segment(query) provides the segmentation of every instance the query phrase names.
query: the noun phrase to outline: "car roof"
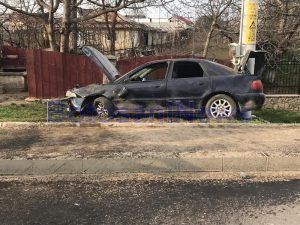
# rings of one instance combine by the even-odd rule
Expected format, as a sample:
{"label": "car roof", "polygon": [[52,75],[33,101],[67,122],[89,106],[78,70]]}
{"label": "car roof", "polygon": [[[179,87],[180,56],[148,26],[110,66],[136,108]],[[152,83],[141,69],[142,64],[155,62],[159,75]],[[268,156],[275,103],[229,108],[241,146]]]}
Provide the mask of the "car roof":
{"label": "car roof", "polygon": [[[174,58],[170,58],[168,59],[156,60],[147,62],[147,64],[150,63],[154,63],[165,62],[170,61],[175,62],[186,61],[197,62],[204,61],[203,59],[193,58],[180,58],[172,59]],[[207,61],[209,60],[204,60]]]}

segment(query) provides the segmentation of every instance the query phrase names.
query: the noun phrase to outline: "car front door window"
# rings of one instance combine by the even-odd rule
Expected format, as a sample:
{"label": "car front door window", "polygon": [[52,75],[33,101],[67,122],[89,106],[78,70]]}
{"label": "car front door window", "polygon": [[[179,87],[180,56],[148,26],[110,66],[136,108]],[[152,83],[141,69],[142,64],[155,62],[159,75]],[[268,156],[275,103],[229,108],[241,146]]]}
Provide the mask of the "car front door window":
{"label": "car front door window", "polygon": [[134,82],[156,81],[164,80],[166,76],[168,65],[168,63],[164,62],[163,63],[159,63],[153,64],[143,68],[137,72],[130,76],[129,81]]}

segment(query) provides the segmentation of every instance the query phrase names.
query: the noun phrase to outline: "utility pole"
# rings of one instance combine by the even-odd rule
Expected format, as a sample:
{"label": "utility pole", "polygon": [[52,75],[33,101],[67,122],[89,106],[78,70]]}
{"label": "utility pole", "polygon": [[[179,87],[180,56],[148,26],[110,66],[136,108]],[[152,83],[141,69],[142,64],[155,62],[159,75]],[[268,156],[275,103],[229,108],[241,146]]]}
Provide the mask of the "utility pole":
{"label": "utility pole", "polygon": [[[256,49],[257,24],[258,22],[258,9],[259,7],[258,0],[242,0],[242,8],[241,19],[240,32],[239,45],[241,46],[240,51],[241,51],[241,55],[246,55],[246,52],[250,50],[251,51],[255,51]],[[247,66],[251,74],[254,74],[255,63],[255,59],[254,58],[250,58]]]}
{"label": "utility pole", "polygon": [[[257,24],[258,20],[258,9],[259,7],[258,0],[242,0],[241,19],[240,26],[240,30],[239,43],[231,43],[230,46],[234,53],[232,62],[237,70],[239,69],[242,61],[248,50],[249,51],[255,51],[256,49]],[[250,74],[254,74],[255,63],[252,58],[249,62],[248,67]]]}
{"label": "utility pole", "polygon": [[[237,70],[240,68],[242,62],[244,57],[247,56],[247,52],[252,51],[256,51],[256,42],[258,17],[258,13],[259,5],[258,0],[242,0],[241,19],[240,26],[240,30],[239,43],[233,43],[229,45],[233,49],[234,54],[232,62]],[[249,58],[247,65],[248,70],[252,76],[255,72],[255,58]],[[251,119],[251,111],[249,111],[244,113],[243,117],[246,119]]]}

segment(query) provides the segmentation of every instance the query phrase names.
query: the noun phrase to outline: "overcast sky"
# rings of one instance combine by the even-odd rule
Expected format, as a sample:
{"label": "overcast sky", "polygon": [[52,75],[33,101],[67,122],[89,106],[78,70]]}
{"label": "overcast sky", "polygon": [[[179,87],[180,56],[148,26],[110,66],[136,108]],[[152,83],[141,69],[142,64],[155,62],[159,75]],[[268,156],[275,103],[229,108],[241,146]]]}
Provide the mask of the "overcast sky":
{"label": "overcast sky", "polygon": [[[172,11],[168,11],[171,9],[168,9],[168,10],[163,7],[146,7],[148,8],[144,8],[143,11],[147,17],[152,18],[169,18],[173,16],[171,15],[178,15],[182,16],[191,20],[194,20],[196,16],[195,17],[195,13],[191,12],[191,10],[186,13],[180,8],[176,9],[174,7]],[[126,10],[124,10],[120,12],[123,15],[127,14],[129,12]],[[132,11],[131,12],[132,14]]]}
{"label": "overcast sky", "polygon": [[154,18],[167,18],[171,17],[169,13],[162,7],[149,7],[149,8],[144,11],[146,11],[146,15],[149,17]]}

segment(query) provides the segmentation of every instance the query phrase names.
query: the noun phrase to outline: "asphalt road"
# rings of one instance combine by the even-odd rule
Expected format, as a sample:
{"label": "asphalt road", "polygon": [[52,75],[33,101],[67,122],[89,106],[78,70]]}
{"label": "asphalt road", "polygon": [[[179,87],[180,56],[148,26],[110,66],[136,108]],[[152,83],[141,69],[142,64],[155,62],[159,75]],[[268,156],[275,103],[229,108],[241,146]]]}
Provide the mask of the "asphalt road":
{"label": "asphalt road", "polygon": [[86,127],[66,127],[56,128],[52,127],[38,128],[23,128],[19,127],[13,128],[0,128],[0,159],[63,159],[86,158],[128,158],[161,157],[169,158],[180,157],[255,157],[259,156],[282,157],[287,157],[300,156],[300,127],[286,127],[282,126],[262,127],[249,127],[246,125],[239,127],[214,128],[202,127],[186,127],[182,126],[170,127],[139,127],[100,128],[94,127],[90,128]]}
{"label": "asphalt road", "polygon": [[0,178],[0,221],[1,225],[26,224],[161,224],[242,224],[287,225],[299,224],[300,216],[300,180],[263,182],[245,180],[235,181],[202,180],[180,179],[172,179],[161,177],[150,178],[146,175],[134,175],[134,178],[94,177],[72,177],[46,178],[39,177],[27,179],[23,177],[19,178]]}

